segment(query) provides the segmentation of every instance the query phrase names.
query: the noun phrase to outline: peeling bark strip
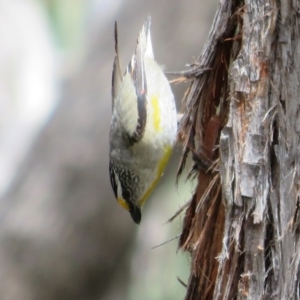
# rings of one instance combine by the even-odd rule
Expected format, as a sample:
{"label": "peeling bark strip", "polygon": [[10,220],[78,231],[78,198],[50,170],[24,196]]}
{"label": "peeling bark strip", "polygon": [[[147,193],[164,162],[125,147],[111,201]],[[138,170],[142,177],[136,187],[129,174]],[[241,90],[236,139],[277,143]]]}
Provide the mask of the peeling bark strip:
{"label": "peeling bark strip", "polygon": [[[183,232],[179,242],[179,247],[190,252],[192,256],[191,273],[187,290],[186,299],[212,299],[216,285],[216,281],[219,271],[219,261],[215,258],[221,254],[225,215],[224,206],[222,202],[221,183],[218,162],[219,153],[218,144],[221,129],[227,121],[229,107],[228,100],[229,96],[228,75],[231,60],[235,58],[240,46],[239,31],[241,27],[240,7],[237,1],[225,1],[220,6],[215,18],[212,29],[202,55],[200,57],[198,67],[191,71],[187,72],[187,77],[195,78],[184,101],[185,113],[181,122],[179,133],[179,137],[183,142],[184,150],[178,174],[182,172],[188,152],[191,152],[195,163],[193,169],[198,175],[198,187],[186,212],[183,227]],[[210,69],[202,74],[202,69]]]}
{"label": "peeling bark strip", "polygon": [[[279,299],[300,299],[300,238],[300,184],[299,180],[300,150],[299,134],[300,130],[300,2],[295,0],[222,0],[220,4],[206,45],[194,68],[184,74],[193,80],[184,101],[184,115],[180,125],[179,138],[183,144],[183,154],[178,176],[184,167],[188,153],[192,154],[194,162],[193,171],[198,179],[198,185],[185,215],[182,234],[179,243],[180,248],[191,253],[192,258],[191,271],[185,299]],[[210,69],[203,73],[202,69]]]}

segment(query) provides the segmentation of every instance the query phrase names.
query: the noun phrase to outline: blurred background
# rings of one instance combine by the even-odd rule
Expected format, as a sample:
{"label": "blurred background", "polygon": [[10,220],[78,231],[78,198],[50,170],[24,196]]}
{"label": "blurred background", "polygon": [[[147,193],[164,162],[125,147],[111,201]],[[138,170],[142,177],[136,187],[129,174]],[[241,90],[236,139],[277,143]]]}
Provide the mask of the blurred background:
{"label": "blurred background", "polygon": [[[181,149],[176,147],[171,161],[160,183],[144,207],[141,225],[134,224],[128,212],[124,211],[116,202],[109,181],[108,167],[109,133],[111,110],[111,74],[114,55],[114,42],[113,33],[114,21],[118,20],[119,36],[119,46],[124,70],[133,53],[138,34],[148,14],[152,17],[152,42],[157,62],[169,71],[182,70],[199,56],[208,33],[217,5],[217,0],[24,0],[0,0],[0,218],[0,300],[75,300],[79,299],[96,300],[140,299],[153,300],[183,299],[186,289],[177,281],[177,277],[187,283],[189,272],[189,258],[187,254],[177,253],[177,239],[157,248],[152,248],[178,235],[181,231],[182,215],[171,224],[164,224],[179,208],[190,199],[194,184],[183,179],[175,187],[175,176]],[[172,85],[179,111],[182,97],[188,83]]]}

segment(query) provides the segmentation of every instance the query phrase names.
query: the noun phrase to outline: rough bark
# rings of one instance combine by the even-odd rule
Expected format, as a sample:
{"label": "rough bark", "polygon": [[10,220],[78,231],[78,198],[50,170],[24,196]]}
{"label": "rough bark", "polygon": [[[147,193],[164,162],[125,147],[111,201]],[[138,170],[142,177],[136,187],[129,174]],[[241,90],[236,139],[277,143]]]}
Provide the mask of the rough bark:
{"label": "rough bark", "polygon": [[[197,26],[185,26],[189,22],[201,22],[196,18],[203,14],[202,22],[206,22],[210,18],[209,9],[212,1],[208,1],[205,10],[196,1],[143,1],[129,0],[115,2],[115,14],[105,6],[105,19],[93,11],[94,19],[99,20],[99,26],[90,28],[84,39],[88,51],[76,74],[72,75],[62,86],[61,99],[51,118],[41,130],[6,194],[0,199],[0,300],[55,300],[59,299],[68,300],[110,300],[127,299],[128,290],[132,288],[132,282],[137,282],[136,278],[144,278],[140,282],[142,294],[134,299],[145,299],[145,287],[147,282],[147,292],[155,284],[165,290],[158,275],[154,283],[147,281],[149,277],[151,247],[162,241],[167,228],[160,226],[168,216],[168,211],[160,220],[156,211],[152,210],[152,224],[145,231],[147,217],[153,203],[157,210],[162,208],[160,195],[148,202],[144,212],[142,226],[146,235],[137,243],[136,238],[136,227],[128,213],[117,204],[110,186],[108,170],[108,139],[111,114],[111,74],[114,55],[113,28],[114,21],[118,20],[120,35],[120,47],[124,65],[129,61],[136,43],[138,33],[147,15],[151,14],[153,45],[157,61],[165,63],[169,68],[177,69],[189,61],[206,30],[204,24],[199,32]],[[86,23],[94,26],[89,16]],[[8,17],[1,9],[1,16]],[[161,267],[166,269],[165,259]],[[14,29],[10,34],[14,38]],[[173,38],[168,38],[171,31]],[[191,35],[196,37],[191,42]]]}
{"label": "rough bark", "polygon": [[299,210],[299,96],[300,67],[299,34],[299,1],[248,0],[242,1],[227,0],[221,1],[206,45],[193,70],[187,71],[184,76],[194,78],[185,100],[185,109],[179,134],[184,146],[183,158],[179,171],[183,168],[187,156],[190,151],[195,162],[193,170],[198,178],[198,185],[186,213],[179,247],[190,252],[192,256],[191,272],[185,299],[299,299]]}

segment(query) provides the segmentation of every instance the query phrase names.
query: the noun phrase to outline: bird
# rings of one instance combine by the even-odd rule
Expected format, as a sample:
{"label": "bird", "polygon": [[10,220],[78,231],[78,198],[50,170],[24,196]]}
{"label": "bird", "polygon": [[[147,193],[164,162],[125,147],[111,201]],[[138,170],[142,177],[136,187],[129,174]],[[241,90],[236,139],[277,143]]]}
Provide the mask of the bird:
{"label": "bird", "polygon": [[129,212],[134,222],[139,225],[142,216],[141,211],[143,206],[160,179],[170,158],[177,134],[177,116],[175,100],[169,82],[160,66],[154,59],[150,29],[152,17],[148,16],[139,34],[135,51],[123,75],[121,69],[118,45],[118,35],[117,22],[115,22],[114,34],[115,40],[115,56],[112,75],[112,115],[110,129],[109,171],[111,184],[118,203]]}

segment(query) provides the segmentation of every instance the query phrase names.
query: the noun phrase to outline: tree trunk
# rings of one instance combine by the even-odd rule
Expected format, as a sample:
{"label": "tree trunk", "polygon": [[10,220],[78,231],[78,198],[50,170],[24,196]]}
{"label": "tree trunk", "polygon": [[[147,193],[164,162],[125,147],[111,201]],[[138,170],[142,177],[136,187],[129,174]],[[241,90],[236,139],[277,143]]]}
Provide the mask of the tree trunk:
{"label": "tree trunk", "polygon": [[299,1],[273,0],[223,0],[220,4],[206,45],[194,69],[183,74],[194,79],[185,98],[185,109],[179,133],[184,146],[183,157],[179,172],[183,169],[187,154],[191,152],[195,163],[193,169],[198,179],[198,185],[186,213],[179,247],[190,252],[192,257],[191,272],[185,299],[300,299],[298,268],[300,251],[299,238],[300,221],[299,180],[299,138],[300,124],[298,120],[300,91]]}

